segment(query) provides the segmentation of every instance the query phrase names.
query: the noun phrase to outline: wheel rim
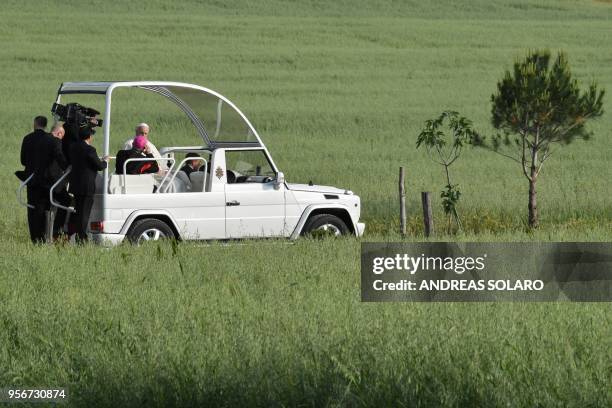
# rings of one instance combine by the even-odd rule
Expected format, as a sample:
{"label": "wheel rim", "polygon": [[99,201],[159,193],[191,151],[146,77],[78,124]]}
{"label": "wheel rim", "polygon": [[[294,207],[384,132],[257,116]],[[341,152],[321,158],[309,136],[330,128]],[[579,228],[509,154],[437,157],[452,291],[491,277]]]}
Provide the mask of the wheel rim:
{"label": "wheel rim", "polygon": [[166,236],[163,231],[160,230],[156,228],[151,228],[146,230],[140,235],[138,239],[138,243],[141,243],[149,241],[156,241],[160,239],[165,238]]}
{"label": "wheel rim", "polygon": [[317,235],[328,236],[338,236],[342,235],[341,230],[335,225],[330,223],[326,223],[318,227],[314,230],[317,234]]}

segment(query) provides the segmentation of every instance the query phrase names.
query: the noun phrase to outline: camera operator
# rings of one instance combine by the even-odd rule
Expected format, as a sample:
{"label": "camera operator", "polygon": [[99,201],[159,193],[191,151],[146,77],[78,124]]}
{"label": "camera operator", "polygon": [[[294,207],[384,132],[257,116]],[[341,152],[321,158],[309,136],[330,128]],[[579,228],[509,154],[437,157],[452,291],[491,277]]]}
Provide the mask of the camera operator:
{"label": "camera operator", "polygon": [[108,156],[104,156],[103,160],[99,160],[96,150],[91,144],[95,131],[89,126],[85,126],[80,128],[78,133],[80,140],[71,144],[70,149],[70,161],[72,168],[69,178],[70,178],[69,190],[75,197],[75,223],[77,235],[77,242],[84,242],[88,240],[87,231],[89,218],[93,204],[93,197],[95,193],[95,181],[98,171],[104,170],[107,166],[109,160]]}
{"label": "camera operator", "polygon": [[64,169],[68,166],[66,160],[55,138],[45,131],[47,120],[45,116],[37,116],[34,120],[34,131],[24,137],[21,149],[21,162],[25,167],[26,178],[33,174],[27,185],[27,201],[33,208],[28,207],[28,223],[31,241],[35,243],[44,242],[45,228],[45,212],[50,208],[49,197],[49,190],[56,180],[50,172],[51,165],[55,162],[60,169]]}
{"label": "camera operator", "polygon": [[62,149],[66,158],[70,161],[70,152],[72,144],[76,143],[80,141],[79,135],[79,131],[82,127],[87,126],[91,128],[102,125],[102,120],[98,119],[99,112],[95,109],[83,106],[77,103],[70,103],[66,105],[56,104],[52,106],[52,111],[56,118],[64,122],[63,127],[65,131],[65,136],[62,141]]}

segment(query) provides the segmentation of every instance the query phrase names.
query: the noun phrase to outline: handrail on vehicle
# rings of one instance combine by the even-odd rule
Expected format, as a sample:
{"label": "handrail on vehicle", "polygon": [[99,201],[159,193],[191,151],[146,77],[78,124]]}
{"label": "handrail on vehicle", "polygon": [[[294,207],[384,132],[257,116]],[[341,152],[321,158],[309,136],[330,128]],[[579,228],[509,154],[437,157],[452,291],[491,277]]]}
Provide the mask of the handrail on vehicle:
{"label": "handrail on vehicle", "polygon": [[125,194],[126,188],[126,178],[125,180],[127,162],[133,161],[131,162],[145,161],[171,161],[172,163],[168,170],[162,179],[159,185],[162,186],[165,181],[173,168],[174,168],[175,160],[174,158],[130,158],[125,161],[123,165],[123,174],[121,175],[122,179],[122,193]]}
{"label": "handrail on vehicle", "polygon": [[64,206],[57,202],[53,199],[53,192],[55,189],[64,179],[71,171],[72,166],[68,166],[64,173],[52,186],[49,191],[49,197],[51,205],[60,208],[69,212],[76,212],[74,208],[72,207],[68,207]]}
{"label": "handrail on vehicle", "polygon": [[35,174],[33,172],[27,179],[20,183],[20,184],[16,191],[17,199],[19,204],[27,208],[35,208],[34,206],[23,201],[22,196],[22,191],[23,189],[32,178]]}
{"label": "handrail on vehicle", "polygon": [[[172,177],[166,185],[164,190],[163,193],[167,193],[169,188],[172,184],[173,180],[175,179],[178,172],[182,167],[185,162],[193,160],[200,160],[204,162],[204,170],[203,189],[205,188],[207,179],[207,167],[208,163],[207,160],[199,156],[195,157],[187,157],[182,160],[177,167],[177,170],[174,172]],[[160,183],[160,191],[162,186],[164,185]]]}

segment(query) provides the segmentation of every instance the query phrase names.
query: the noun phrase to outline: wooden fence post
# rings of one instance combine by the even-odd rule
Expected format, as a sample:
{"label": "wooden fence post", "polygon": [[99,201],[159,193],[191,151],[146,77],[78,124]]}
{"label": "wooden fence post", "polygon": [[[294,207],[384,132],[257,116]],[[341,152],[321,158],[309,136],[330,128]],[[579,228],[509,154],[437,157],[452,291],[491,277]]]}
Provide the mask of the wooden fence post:
{"label": "wooden fence post", "polygon": [[433,216],[431,204],[431,192],[422,192],[421,194],[423,210],[425,236],[428,237],[433,234],[434,230],[433,220]]}
{"label": "wooden fence post", "polygon": [[406,231],[406,219],[405,196],[405,178],[404,167],[399,167],[399,192],[400,214],[400,234],[405,237]]}

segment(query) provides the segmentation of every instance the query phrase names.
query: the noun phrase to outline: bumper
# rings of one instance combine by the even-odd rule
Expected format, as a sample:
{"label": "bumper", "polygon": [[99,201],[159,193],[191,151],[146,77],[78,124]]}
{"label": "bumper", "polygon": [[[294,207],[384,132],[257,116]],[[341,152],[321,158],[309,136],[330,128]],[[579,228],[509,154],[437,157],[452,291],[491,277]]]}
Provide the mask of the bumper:
{"label": "bumper", "polygon": [[356,226],[356,236],[359,237],[363,236],[365,229],[365,223],[357,223]]}
{"label": "bumper", "polygon": [[92,242],[106,246],[112,246],[120,244],[124,239],[126,235],[120,234],[98,233],[92,233],[90,234]]}

